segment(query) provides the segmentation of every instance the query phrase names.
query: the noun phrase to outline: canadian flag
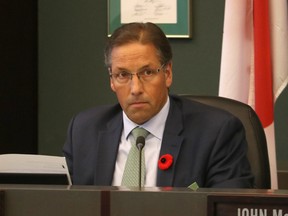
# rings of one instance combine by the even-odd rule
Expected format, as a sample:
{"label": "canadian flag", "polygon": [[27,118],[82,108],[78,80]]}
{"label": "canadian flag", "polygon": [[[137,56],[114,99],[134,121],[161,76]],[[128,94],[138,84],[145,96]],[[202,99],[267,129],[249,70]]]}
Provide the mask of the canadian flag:
{"label": "canadian flag", "polygon": [[264,128],[267,140],[271,175],[271,189],[278,189],[275,137],[274,136],[274,105],[277,98],[288,83],[288,15],[287,11],[288,7],[287,0],[226,0],[225,7],[224,28],[222,49],[221,66],[219,89],[219,96],[231,98],[241,101],[248,104],[254,108],[260,119]]}

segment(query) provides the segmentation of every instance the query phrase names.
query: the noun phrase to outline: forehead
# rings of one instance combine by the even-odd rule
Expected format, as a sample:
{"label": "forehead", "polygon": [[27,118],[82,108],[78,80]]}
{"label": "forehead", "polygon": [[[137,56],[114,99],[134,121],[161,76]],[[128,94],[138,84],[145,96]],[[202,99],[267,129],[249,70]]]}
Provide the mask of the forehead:
{"label": "forehead", "polygon": [[150,64],[155,64],[159,63],[159,57],[156,48],[151,44],[143,44],[136,42],[138,43],[131,43],[123,45],[113,48],[112,52],[111,53],[111,59],[112,67],[121,67],[134,65],[145,64],[152,63]]}

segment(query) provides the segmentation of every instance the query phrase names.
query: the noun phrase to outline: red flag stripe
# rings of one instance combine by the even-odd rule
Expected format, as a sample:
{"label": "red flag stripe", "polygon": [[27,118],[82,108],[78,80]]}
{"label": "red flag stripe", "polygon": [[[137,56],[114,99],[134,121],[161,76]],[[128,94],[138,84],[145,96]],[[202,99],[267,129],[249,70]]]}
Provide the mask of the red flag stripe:
{"label": "red flag stripe", "polygon": [[255,109],[262,123],[264,128],[271,124],[274,120],[273,113],[274,113],[274,109],[272,73],[271,57],[270,36],[269,13],[269,4],[268,0],[254,0],[254,44],[255,60],[254,58],[255,66]]}

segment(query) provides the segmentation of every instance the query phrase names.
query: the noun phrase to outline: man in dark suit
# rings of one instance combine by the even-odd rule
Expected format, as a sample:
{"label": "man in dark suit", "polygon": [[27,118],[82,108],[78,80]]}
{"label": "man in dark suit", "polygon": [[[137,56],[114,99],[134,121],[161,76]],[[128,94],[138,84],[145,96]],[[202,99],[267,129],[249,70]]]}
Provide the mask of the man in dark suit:
{"label": "man in dark suit", "polygon": [[136,127],[144,128],[148,133],[144,149],[145,161],[145,179],[144,186],[162,186],[187,187],[193,183],[197,183],[199,187],[240,188],[248,188],[253,186],[253,177],[246,154],[247,148],[244,129],[240,121],[235,117],[227,112],[199,103],[186,100],[169,94],[169,88],[172,83],[172,53],[170,45],[165,35],[160,28],[151,23],[130,23],[122,26],[115,31],[108,41],[105,52],[105,60],[110,76],[110,86],[118,98],[119,104],[114,105],[97,107],[83,112],[75,116],[70,123],[66,142],[63,149],[72,178],[73,184],[79,185],[111,185],[118,186],[123,185],[122,179],[129,151],[135,140],[130,132]]}

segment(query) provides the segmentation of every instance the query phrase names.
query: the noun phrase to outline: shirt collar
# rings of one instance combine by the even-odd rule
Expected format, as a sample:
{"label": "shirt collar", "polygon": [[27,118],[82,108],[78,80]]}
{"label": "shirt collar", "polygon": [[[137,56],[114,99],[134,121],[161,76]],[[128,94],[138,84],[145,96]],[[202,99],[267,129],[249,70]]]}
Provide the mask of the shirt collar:
{"label": "shirt collar", "polygon": [[170,106],[170,101],[169,97],[168,97],[166,102],[158,114],[157,114],[152,118],[148,121],[141,125],[139,125],[130,120],[127,116],[123,110],[123,114],[124,134],[126,139],[128,139],[128,137],[131,131],[136,127],[141,127],[147,130],[151,134],[153,135],[160,140],[162,139],[163,134],[165,126],[166,121],[168,114]]}

